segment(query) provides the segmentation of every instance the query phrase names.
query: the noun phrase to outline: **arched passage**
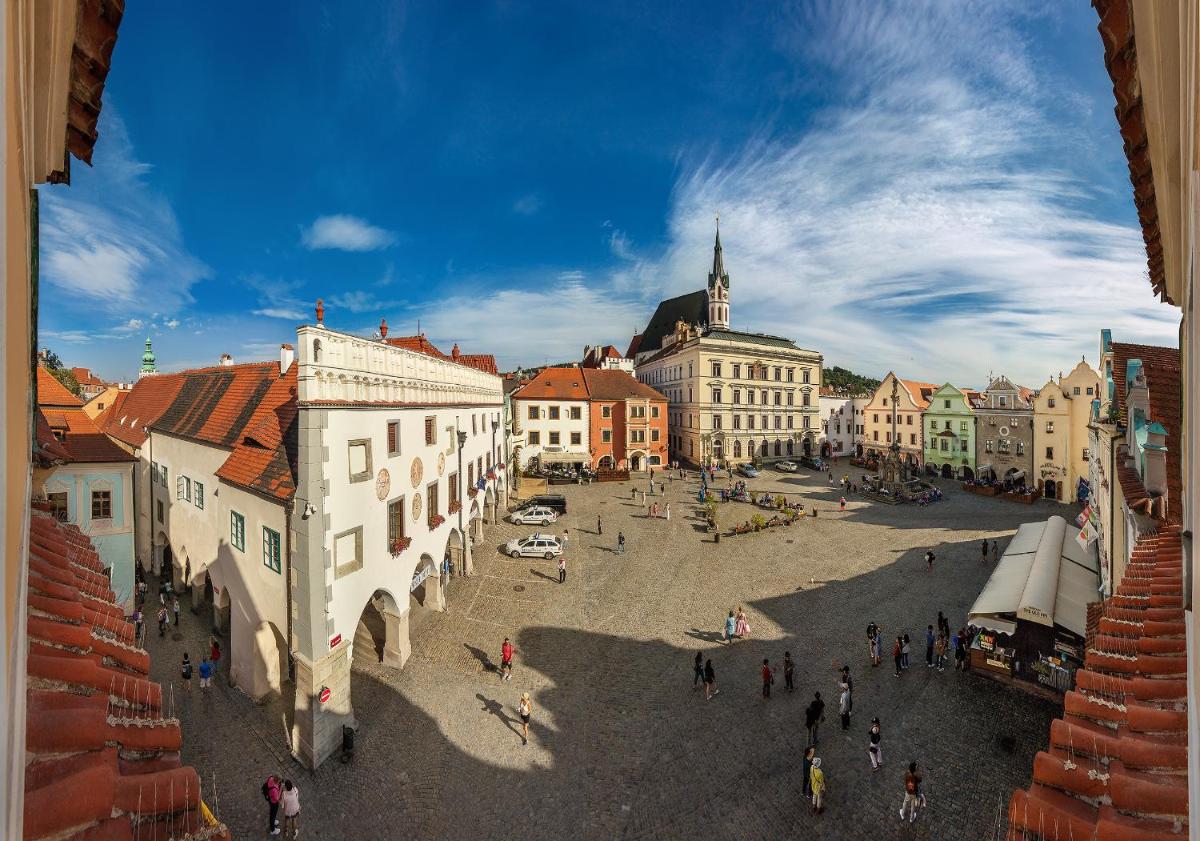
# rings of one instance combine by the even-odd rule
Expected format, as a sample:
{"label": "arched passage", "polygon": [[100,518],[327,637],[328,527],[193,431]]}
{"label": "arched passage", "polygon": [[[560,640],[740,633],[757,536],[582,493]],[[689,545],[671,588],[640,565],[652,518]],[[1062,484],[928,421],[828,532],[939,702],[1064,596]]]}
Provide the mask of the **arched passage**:
{"label": "arched passage", "polygon": [[803,455],[807,457],[811,456],[812,448],[811,440],[809,438],[805,438],[802,443]]}
{"label": "arched passage", "polygon": [[272,623],[264,621],[255,628],[251,672],[249,677],[250,685],[243,687],[252,698],[260,699],[272,692],[281,693],[283,684],[289,679],[288,654],[287,643],[279,628]]}
{"label": "arched passage", "polygon": [[463,569],[464,555],[464,546],[461,533],[456,529],[451,529],[444,552],[442,572],[447,575],[458,574],[470,571]]}
{"label": "arched passage", "polygon": [[382,664],[395,668],[401,668],[411,652],[408,631],[408,611],[401,612],[394,597],[387,590],[376,590],[363,609],[356,630],[353,645],[353,659],[360,664]]}
{"label": "arched passage", "polygon": [[954,479],[954,468],[947,464],[942,464],[942,479]]}
{"label": "arched passage", "polygon": [[1044,498],[1058,500],[1058,483],[1052,479],[1046,479],[1044,486]]}
{"label": "arched passage", "polygon": [[496,505],[497,507],[497,494],[493,484],[489,484],[485,493],[484,502],[484,514],[485,522],[492,524],[498,523]]}
{"label": "arched passage", "polygon": [[468,533],[471,539],[472,545],[476,545],[482,540],[483,534],[483,520],[479,503],[477,499],[471,502],[468,518]]}

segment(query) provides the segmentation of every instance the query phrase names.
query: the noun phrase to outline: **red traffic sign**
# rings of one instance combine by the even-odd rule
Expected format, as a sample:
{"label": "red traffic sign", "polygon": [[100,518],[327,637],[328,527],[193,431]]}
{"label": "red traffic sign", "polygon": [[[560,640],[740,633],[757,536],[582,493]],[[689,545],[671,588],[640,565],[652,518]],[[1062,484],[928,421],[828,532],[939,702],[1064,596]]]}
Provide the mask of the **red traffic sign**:
{"label": "red traffic sign", "polygon": [[327,702],[331,697],[332,694],[330,689],[327,687],[322,687],[319,693],[318,698],[319,702],[323,704]]}
{"label": "red traffic sign", "polygon": [[331,638],[329,643],[330,649],[335,648],[342,640],[342,635],[339,633]]}

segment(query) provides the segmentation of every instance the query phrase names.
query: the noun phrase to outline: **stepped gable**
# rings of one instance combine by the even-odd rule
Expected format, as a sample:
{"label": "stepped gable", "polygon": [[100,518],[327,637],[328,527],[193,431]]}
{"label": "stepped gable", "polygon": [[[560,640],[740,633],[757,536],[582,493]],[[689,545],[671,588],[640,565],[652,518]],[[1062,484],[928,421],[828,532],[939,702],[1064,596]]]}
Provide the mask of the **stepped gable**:
{"label": "stepped gable", "polygon": [[1188,835],[1187,748],[1187,687],[1182,567],[1182,534],[1174,524],[1138,540],[1124,579],[1113,596],[1090,612],[1084,667],[1076,673],[1076,688],[1065,695],[1063,717],[1051,723],[1049,747],[1035,756],[1031,786],[1011,796],[1008,815],[1009,841],[1179,841]]}
{"label": "stepped gable", "polygon": [[215,474],[224,481],[279,500],[291,499],[295,492],[297,482],[296,473],[298,442],[297,365],[292,364],[286,374],[275,381],[264,397],[232,452]]}
{"label": "stepped gable", "polygon": [[37,511],[31,515],[28,566],[28,685],[25,771],[24,840],[131,841],[156,838],[201,841],[231,838],[225,826],[213,819],[202,802],[200,777],[195,769],[180,762],[181,730],[160,685],[148,680],[149,654],[136,643],[133,625],[125,619],[91,542],[76,528]]}

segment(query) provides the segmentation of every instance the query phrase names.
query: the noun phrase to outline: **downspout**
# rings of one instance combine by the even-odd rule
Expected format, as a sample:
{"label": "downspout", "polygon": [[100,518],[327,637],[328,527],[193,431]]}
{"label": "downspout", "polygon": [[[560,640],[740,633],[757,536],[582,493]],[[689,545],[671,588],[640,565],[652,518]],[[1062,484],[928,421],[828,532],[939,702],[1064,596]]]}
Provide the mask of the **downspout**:
{"label": "downspout", "polygon": [[294,497],[284,502],[285,524],[285,548],[284,555],[286,559],[285,589],[286,595],[286,638],[288,657],[288,678],[295,684],[295,663],[293,653],[293,608],[291,566],[291,520],[294,513]]}

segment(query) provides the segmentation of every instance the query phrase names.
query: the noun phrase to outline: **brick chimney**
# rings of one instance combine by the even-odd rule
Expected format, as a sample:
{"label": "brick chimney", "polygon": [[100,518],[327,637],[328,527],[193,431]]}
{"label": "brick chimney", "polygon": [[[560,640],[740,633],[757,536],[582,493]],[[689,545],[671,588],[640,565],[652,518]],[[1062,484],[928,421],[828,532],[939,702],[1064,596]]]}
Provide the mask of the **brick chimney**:
{"label": "brick chimney", "polygon": [[453,359],[457,360],[460,356],[460,351],[459,347],[456,342],[452,348],[451,355]]}
{"label": "brick chimney", "polygon": [[285,343],[281,344],[280,355],[280,372],[281,376],[287,373],[293,362],[295,355],[293,345]]}

